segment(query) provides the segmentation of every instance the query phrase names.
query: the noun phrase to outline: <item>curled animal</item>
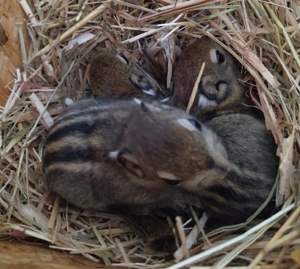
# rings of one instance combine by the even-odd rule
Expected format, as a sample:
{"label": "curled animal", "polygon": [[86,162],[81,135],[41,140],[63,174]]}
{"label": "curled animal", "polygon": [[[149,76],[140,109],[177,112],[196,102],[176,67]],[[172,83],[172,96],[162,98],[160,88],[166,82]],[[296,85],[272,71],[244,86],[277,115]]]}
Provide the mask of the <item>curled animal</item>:
{"label": "curled animal", "polygon": [[260,121],[248,115],[236,114],[219,116],[204,124],[183,111],[156,101],[122,100],[90,100],[81,101],[70,106],[64,113],[59,116],[50,130],[45,145],[43,161],[44,180],[48,187],[69,202],[81,208],[106,211],[120,214],[130,221],[140,233],[148,238],[158,238],[154,231],[161,231],[161,223],[152,219],[169,216],[187,216],[191,205],[198,213],[203,211],[225,223],[244,221],[264,202],[272,187],[277,173],[278,160],[275,154],[276,147],[272,136]]}

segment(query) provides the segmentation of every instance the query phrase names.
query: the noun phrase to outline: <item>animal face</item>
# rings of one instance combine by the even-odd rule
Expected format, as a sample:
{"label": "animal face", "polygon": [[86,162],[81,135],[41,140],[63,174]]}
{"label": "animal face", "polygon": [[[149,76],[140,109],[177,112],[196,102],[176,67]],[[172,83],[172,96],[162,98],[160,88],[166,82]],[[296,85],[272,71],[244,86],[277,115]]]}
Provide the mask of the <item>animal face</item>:
{"label": "animal face", "polygon": [[132,63],[124,56],[117,54],[115,54],[106,49],[101,49],[96,52],[93,52],[90,58],[91,67],[90,72],[90,80],[93,92],[93,94],[102,98],[125,98],[134,97],[154,99],[158,99],[165,96],[161,90],[162,85],[160,85],[148,74],[140,69]]}
{"label": "animal face", "polygon": [[203,114],[207,111],[224,109],[227,107],[237,103],[245,102],[246,98],[245,93],[245,89],[239,82],[241,75],[238,67],[238,63],[232,55],[216,43],[207,37],[203,37],[187,47],[179,58],[174,68],[174,95],[171,102],[176,106],[185,109],[187,105],[198,74],[203,63],[205,63],[205,68],[199,84],[195,101],[192,108],[192,115],[194,111],[196,116]]}

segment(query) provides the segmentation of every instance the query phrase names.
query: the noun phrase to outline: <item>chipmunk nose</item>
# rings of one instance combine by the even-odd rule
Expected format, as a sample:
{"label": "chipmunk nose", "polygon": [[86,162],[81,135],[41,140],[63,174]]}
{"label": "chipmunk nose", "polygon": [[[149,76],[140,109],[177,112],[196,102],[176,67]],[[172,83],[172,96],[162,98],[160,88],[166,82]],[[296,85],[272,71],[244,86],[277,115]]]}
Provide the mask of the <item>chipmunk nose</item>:
{"label": "chipmunk nose", "polygon": [[207,99],[211,100],[215,100],[217,99],[217,95],[215,90],[216,90],[217,87],[213,84],[209,82],[206,82],[205,85],[202,79],[199,84],[198,89],[199,94],[200,94],[204,95]]}
{"label": "chipmunk nose", "polygon": [[230,93],[230,88],[227,82],[223,80],[220,80],[216,82],[210,77],[212,76],[204,76],[201,80],[198,86],[198,91],[201,96],[201,94],[205,97],[210,101],[214,101],[218,104],[225,100],[228,96]]}
{"label": "chipmunk nose", "polygon": [[178,185],[181,181],[182,180],[175,180],[163,179],[163,180],[166,184],[174,186]]}

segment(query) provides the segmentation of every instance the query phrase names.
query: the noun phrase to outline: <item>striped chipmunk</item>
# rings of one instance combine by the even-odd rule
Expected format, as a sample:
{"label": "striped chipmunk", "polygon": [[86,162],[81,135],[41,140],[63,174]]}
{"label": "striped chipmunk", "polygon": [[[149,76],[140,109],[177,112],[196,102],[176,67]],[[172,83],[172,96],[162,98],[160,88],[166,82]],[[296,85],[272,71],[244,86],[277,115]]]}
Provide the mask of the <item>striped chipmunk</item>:
{"label": "striped chipmunk", "polygon": [[[46,140],[43,158],[44,181],[50,189],[69,202],[81,208],[106,211],[119,214],[125,217],[146,240],[153,250],[174,250],[176,244],[171,240],[161,240],[159,245],[155,243],[164,236],[170,238],[171,230],[165,221],[155,221],[166,216],[187,216],[190,204],[198,212],[204,212],[224,223],[235,223],[246,220],[265,200],[273,186],[277,171],[278,161],[275,155],[276,148],[270,134],[262,123],[250,116],[241,114],[222,115],[205,124],[181,110],[156,101],[122,100],[98,100],[90,99],[77,102],[65,110],[56,120],[50,130]],[[169,233],[162,232],[169,229]]]}
{"label": "striped chipmunk", "polygon": [[[245,169],[243,173],[245,177],[249,173],[249,181],[243,180],[237,180],[237,184],[241,184],[240,188],[245,187],[244,191],[249,191],[249,195],[252,195],[251,189],[246,187],[246,181],[249,185],[258,183],[259,179],[263,182],[273,182],[276,176],[278,167],[279,160],[276,156],[276,145],[271,132],[267,131],[263,120],[263,115],[258,109],[251,107],[253,104],[252,100],[246,96],[246,88],[239,81],[242,77],[237,60],[222,47],[214,41],[208,37],[202,37],[188,46],[179,57],[174,68],[174,93],[170,102],[173,105],[182,109],[186,109],[189,101],[192,90],[202,64],[205,62],[205,68],[199,84],[196,97],[190,113],[198,119],[204,122],[217,134],[219,138],[224,144],[230,161]],[[226,190],[215,186],[216,191],[225,194]],[[254,171],[261,175],[256,178]],[[234,202],[239,203],[238,196]],[[262,174],[269,175],[265,179]],[[265,163],[265,158],[271,158]],[[257,180],[250,180],[253,176]],[[218,207],[222,210],[227,207]],[[241,214],[241,219],[244,219],[243,214]],[[263,169],[265,169],[264,173],[260,173]]]}

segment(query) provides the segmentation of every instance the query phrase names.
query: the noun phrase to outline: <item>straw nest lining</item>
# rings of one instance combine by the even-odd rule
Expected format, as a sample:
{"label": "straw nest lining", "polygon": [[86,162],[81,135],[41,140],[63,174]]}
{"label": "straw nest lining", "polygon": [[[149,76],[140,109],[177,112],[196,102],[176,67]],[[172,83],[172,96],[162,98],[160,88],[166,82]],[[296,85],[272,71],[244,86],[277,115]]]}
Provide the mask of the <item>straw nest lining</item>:
{"label": "straw nest lining", "polygon": [[[1,166],[0,189],[0,240],[16,237],[20,240],[35,241],[46,243],[56,248],[82,254],[91,259],[109,265],[115,264],[132,268],[164,268],[170,266],[175,269],[191,263],[201,268],[224,268],[228,265],[240,268],[300,268],[300,237],[299,222],[300,210],[297,206],[299,198],[299,119],[300,67],[300,6],[297,0],[286,1],[278,0],[261,2],[256,0],[232,1],[195,0],[175,3],[171,0],[144,1],[134,0],[127,2],[116,0],[101,1],[33,0],[21,0],[20,3],[28,16],[28,29],[32,41],[28,55],[20,32],[20,40],[25,71],[16,70],[16,81],[6,86],[11,89],[11,94],[2,112]],[[63,109],[67,103],[83,97],[89,92],[86,56],[97,44],[120,51],[133,61],[140,58],[142,48],[165,70],[165,80],[170,84],[172,65],[180,49],[192,38],[197,38],[206,35],[226,41],[231,47],[230,52],[235,55],[250,74],[244,78],[250,89],[257,89],[258,105],[264,111],[267,125],[271,130],[279,146],[278,153],[281,159],[276,198],[283,210],[267,220],[251,222],[241,229],[220,229],[208,235],[204,241],[198,236],[198,245],[189,252],[176,252],[176,259],[184,257],[180,263],[147,254],[141,239],[128,230],[121,218],[107,214],[83,212],[65,204],[56,197],[49,196],[41,182],[41,172],[42,140],[53,120]]]}

